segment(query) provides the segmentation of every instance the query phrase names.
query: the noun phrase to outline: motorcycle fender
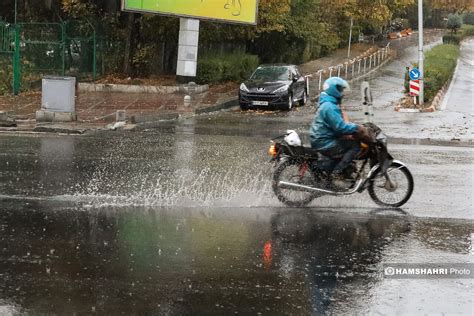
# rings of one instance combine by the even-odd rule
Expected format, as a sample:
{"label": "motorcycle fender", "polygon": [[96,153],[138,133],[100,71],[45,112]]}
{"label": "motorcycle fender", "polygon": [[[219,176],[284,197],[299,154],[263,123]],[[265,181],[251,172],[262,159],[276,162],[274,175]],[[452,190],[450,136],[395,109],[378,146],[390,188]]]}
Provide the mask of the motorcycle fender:
{"label": "motorcycle fender", "polygon": [[[380,167],[380,164],[376,164],[370,171],[367,176],[367,179],[372,179],[375,174]],[[398,160],[394,160],[393,159],[392,164],[397,164],[401,166],[399,167],[405,167],[406,169],[406,165],[402,162]]]}

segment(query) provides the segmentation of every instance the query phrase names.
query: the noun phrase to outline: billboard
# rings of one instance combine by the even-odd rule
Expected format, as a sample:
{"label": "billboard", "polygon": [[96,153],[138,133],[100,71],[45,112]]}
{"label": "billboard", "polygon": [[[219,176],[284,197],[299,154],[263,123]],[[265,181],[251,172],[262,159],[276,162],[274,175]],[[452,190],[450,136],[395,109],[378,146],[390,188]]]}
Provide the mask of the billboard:
{"label": "billboard", "polygon": [[133,12],[150,13],[200,19],[204,19],[211,20],[234,23],[252,24],[255,25],[257,17],[258,0],[122,0],[122,10]]}

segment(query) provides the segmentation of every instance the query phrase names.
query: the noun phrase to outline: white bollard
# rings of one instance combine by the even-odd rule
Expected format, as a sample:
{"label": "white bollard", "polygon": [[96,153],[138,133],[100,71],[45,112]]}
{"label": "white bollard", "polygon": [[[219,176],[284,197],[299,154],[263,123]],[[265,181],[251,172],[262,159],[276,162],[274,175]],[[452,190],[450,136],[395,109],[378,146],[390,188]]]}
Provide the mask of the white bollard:
{"label": "white bollard", "polygon": [[323,70],[320,70],[319,73],[319,91],[321,91],[322,85],[322,76]]}

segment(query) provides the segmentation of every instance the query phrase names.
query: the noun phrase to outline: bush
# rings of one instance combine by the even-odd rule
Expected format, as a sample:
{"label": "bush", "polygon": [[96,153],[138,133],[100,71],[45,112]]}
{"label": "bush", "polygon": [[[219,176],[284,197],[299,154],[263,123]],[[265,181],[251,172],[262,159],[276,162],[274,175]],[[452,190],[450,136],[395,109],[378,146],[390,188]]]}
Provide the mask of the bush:
{"label": "bush", "polygon": [[11,93],[13,88],[12,87],[13,70],[12,67],[11,59],[10,55],[0,55],[0,95]]}
{"label": "bush", "polygon": [[459,46],[447,44],[448,45],[440,45],[434,48],[425,54],[425,65],[424,78],[425,76],[424,85],[425,88],[424,93],[424,101],[431,101],[433,98],[442,87],[452,76],[457,63],[457,60],[459,56]]}
{"label": "bush", "polygon": [[471,11],[464,13],[463,18],[463,23],[466,24],[470,25],[474,25],[474,11]]}
{"label": "bush", "polygon": [[447,34],[443,36],[443,44],[450,44],[459,45],[462,40],[466,37],[470,36],[474,36],[474,26],[470,25],[462,25],[461,30],[461,31],[456,34]]}
{"label": "bush", "polygon": [[462,26],[462,19],[460,15],[456,14],[449,14],[448,17],[447,24],[447,28],[451,30],[452,30],[452,32],[456,33],[458,29]]}
{"label": "bush", "polygon": [[199,84],[212,83],[216,83],[222,81],[241,81],[247,79],[259,64],[258,56],[245,54],[225,54],[223,55],[209,56],[198,59],[197,74],[197,81]]}
{"label": "bush", "polygon": [[443,44],[449,44],[458,45],[460,44],[461,36],[457,35],[453,35],[449,34],[443,36],[442,39]]}
{"label": "bush", "polygon": [[474,25],[468,25],[466,24],[461,27],[462,35],[463,37],[474,36]]}
{"label": "bush", "polygon": [[198,84],[212,83],[219,82],[222,78],[222,73],[223,73],[222,69],[221,60],[215,57],[213,58],[203,58],[198,61],[197,72],[197,77],[196,79]]}

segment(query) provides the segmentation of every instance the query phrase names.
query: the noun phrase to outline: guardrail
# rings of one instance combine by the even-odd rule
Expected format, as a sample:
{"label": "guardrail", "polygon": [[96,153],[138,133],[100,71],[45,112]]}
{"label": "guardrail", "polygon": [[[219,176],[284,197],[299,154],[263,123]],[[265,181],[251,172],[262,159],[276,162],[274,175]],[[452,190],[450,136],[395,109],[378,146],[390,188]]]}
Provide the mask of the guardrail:
{"label": "guardrail", "polygon": [[317,89],[319,94],[322,90],[322,86],[324,81],[332,76],[336,76],[344,78],[346,80],[350,80],[355,79],[362,76],[371,71],[379,66],[388,59],[390,50],[390,42],[385,47],[381,48],[377,51],[368,56],[353,59],[346,62],[345,63],[319,70],[313,77],[316,82],[318,82]]}

